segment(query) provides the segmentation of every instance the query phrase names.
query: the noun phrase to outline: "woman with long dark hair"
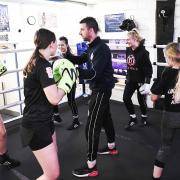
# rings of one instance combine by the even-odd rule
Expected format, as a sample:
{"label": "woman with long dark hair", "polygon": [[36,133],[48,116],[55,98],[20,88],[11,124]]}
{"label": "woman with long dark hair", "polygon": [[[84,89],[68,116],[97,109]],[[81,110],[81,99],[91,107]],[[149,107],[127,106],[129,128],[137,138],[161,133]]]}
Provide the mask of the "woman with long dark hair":
{"label": "woman with long dark hair", "polygon": [[[34,53],[25,67],[23,71],[24,79],[24,86],[25,106],[23,114],[21,134],[23,146],[29,146],[35,156],[41,167],[44,173],[36,180],[57,180],[60,174],[60,169],[57,152],[58,152],[56,140],[56,136],[54,124],[52,120],[53,110],[53,106],[58,104],[65,94],[70,91],[70,89],[75,80],[68,77],[68,73],[59,73],[62,68],[58,61],[52,71],[52,66],[49,61],[50,57],[56,54],[57,46],[56,38],[54,33],[46,29],[43,28],[36,31],[34,39],[35,49]],[[66,65],[64,62],[64,67]],[[66,70],[69,68],[67,66]]]}

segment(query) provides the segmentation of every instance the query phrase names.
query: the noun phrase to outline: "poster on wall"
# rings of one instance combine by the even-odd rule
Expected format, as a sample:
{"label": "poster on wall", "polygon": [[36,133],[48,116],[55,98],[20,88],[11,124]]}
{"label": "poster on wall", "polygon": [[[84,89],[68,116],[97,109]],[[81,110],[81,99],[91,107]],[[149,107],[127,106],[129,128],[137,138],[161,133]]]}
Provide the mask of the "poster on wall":
{"label": "poster on wall", "polygon": [[127,75],[127,71],[126,54],[126,47],[127,47],[126,43],[126,39],[103,39],[109,47],[111,51],[112,63],[113,68],[115,76],[116,75],[126,76]]}
{"label": "poster on wall", "polygon": [[0,3],[0,32],[9,32],[10,30],[9,23],[8,10],[8,6],[6,5],[1,5]]}
{"label": "poster on wall", "polygon": [[111,50],[112,60],[112,65],[114,70],[114,74],[119,75],[121,75],[126,76],[127,74],[127,70],[126,55],[126,51],[124,50]]}
{"label": "poster on wall", "polygon": [[122,22],[124,19],[124,13],[119,13],[121,14],[115,14],[105,15],[105,32],[119,32],[123,31],[119,28],[119,26]]}
{"label": "poster on wall", "polygon": [[40,12],[38,15],[38,23],[40,27],[51,28],[57,28],[57,18],[56,14],[52,13],[44,12]]}

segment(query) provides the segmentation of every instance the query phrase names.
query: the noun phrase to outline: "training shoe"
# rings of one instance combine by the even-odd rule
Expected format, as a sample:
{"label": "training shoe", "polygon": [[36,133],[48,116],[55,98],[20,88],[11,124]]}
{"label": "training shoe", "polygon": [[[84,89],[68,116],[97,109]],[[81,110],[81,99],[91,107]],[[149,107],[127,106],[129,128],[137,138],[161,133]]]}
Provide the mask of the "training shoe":
{"label": "training shoe", "polygon": [[140,128],[141,127],[143,127],[148,126],[147,117],[148,116],[144,117],[142,115],[141,120]]}
{"label": "training shoe", "polygon": [[5,154],[0,156],[0,165],[1,165],[5,166],[9,168],[13,168],[19,166],[21,164],[20,161],[14,159],[9,157],[9,156],[6,152]]}
{"label": "training shoe", "polygon": [[53,115],[53,121],[56,123],[61,123],[62,121],[61,117],[58,115]]}
{"label": "training shoe", "polygon": [[80,123],[78,122],[75,123],[74,121],[67,129],[68,130],[72,130],[77,129],[80,125]]}
{"label": "training shoe", "polygon": [[115,146],[113,149],[109,149],[109,147],[107,146],[103,148],[98,150],[97,154],[102,155],[118,155],[119,152],[118,151]]}
{"label": "training shoe", "polygon": [[137,124],[137,118],[134,118],[130,117],[130,121],[128,123],[124,128],[126,129],[124,130],[130,130],[133,126]]}
{"label": "training shoe", "polygon": [[72,173],[74,176],[79,177],[95,177],[99,175],[96,164],[93,168],[89,168],[87,164],[85,164],[85,165],[78,169],[73,170]]}

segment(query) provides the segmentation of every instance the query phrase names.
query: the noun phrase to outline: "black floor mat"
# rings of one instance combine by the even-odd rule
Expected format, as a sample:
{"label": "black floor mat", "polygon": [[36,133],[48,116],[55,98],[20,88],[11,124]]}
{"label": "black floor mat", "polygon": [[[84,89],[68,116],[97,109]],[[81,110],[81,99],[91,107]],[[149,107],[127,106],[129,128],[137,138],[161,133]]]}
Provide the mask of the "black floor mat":
{"label": "black floor mat", "polygon": [[[111,110],[116,132],[116,142],[119,152],[119,156],[108,156],[104,155],[98,156],[97,163],[99,172],[99,176],[95,178],[86,178],[84,179],[105,180],[151,180],[154,159],[160,143],[160,123],[162,112],[160,111],[150,109],[148,113],[149,115],[149,121],[151,125],[148,127],[139,127],[138,125],[131,131],[125,131],[124,126],[128,121],[128,114],[122,102],[111,101]],[[72,121],[72,115],[68,105],[66,109],[60,107],[60,111],[63,122],[56,126],[58,146],[59,148],[59,155],[61,167],[61,174],[64,180],[76,180],[77,178],[72,176],[71,171],[85,163],[86,159],[86,152],[85,127],[87,116],[87,101],[83,101],[78,105],[80,120],[82,124],[78,129],[71,131],[65,130]],[[19,134],[19,127],[8,130],[8,145],[9,153],[14,157],[20,160],[22,164],[21,166],[14,169],[31,180],[34,180],[43,173],[41,169],[29,148],[22,149]],[[173,145],[171,155],[168,160],[166,168],[165,168],[162,180],[180,180],[180,173],[179,169],[180,165],[180,132],[178,129]],[[18,179],[14,173],[5,170],[0,167],[0,180],[14,180]],[[106,145],[106,139],[105,134],[102,130],[99,147]],[[136,106],[136,111],[139,117],[139,108]]]}

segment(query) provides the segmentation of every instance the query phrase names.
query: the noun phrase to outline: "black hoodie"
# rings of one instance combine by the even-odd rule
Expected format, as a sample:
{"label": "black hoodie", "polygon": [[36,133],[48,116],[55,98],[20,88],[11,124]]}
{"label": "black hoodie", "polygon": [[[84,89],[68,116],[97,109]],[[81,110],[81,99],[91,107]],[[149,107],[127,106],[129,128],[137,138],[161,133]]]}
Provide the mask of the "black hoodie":
{"label": "black hoodie", "polygon": [[144,44],[144,40],[143,39],[140,43],[140,45],[134,50],[131,49],[133,48],[127,48],[126,52],[127,68],[127,75],[126,79],[129,81],[140,83],[148,83],[149,85],[152,75],[152,67],[151,62],[149,57],[149,53],[145,48]]}
{"label": "black hoodie", "polygon": [[88,80],[88,81],[90,85],[90,89],[94,91],[105,91],[110,90],[114,87],[115,83],[115,79],[113,76],[113,70],[112,66],[111,53],[109,47],[99,38],[101,37],[97,37],[94,41],[89,44],[89,49],[88,47],[87,52],[84,53],[80,56],[75,56],[68,54],[66,56],[67,60],[68,59],[75,64],[81,64],[87,61],[91,62],[91,68],[89,69],[83,70],[85,69],[78,68],[79,72],[79,76],[80,78]]}

